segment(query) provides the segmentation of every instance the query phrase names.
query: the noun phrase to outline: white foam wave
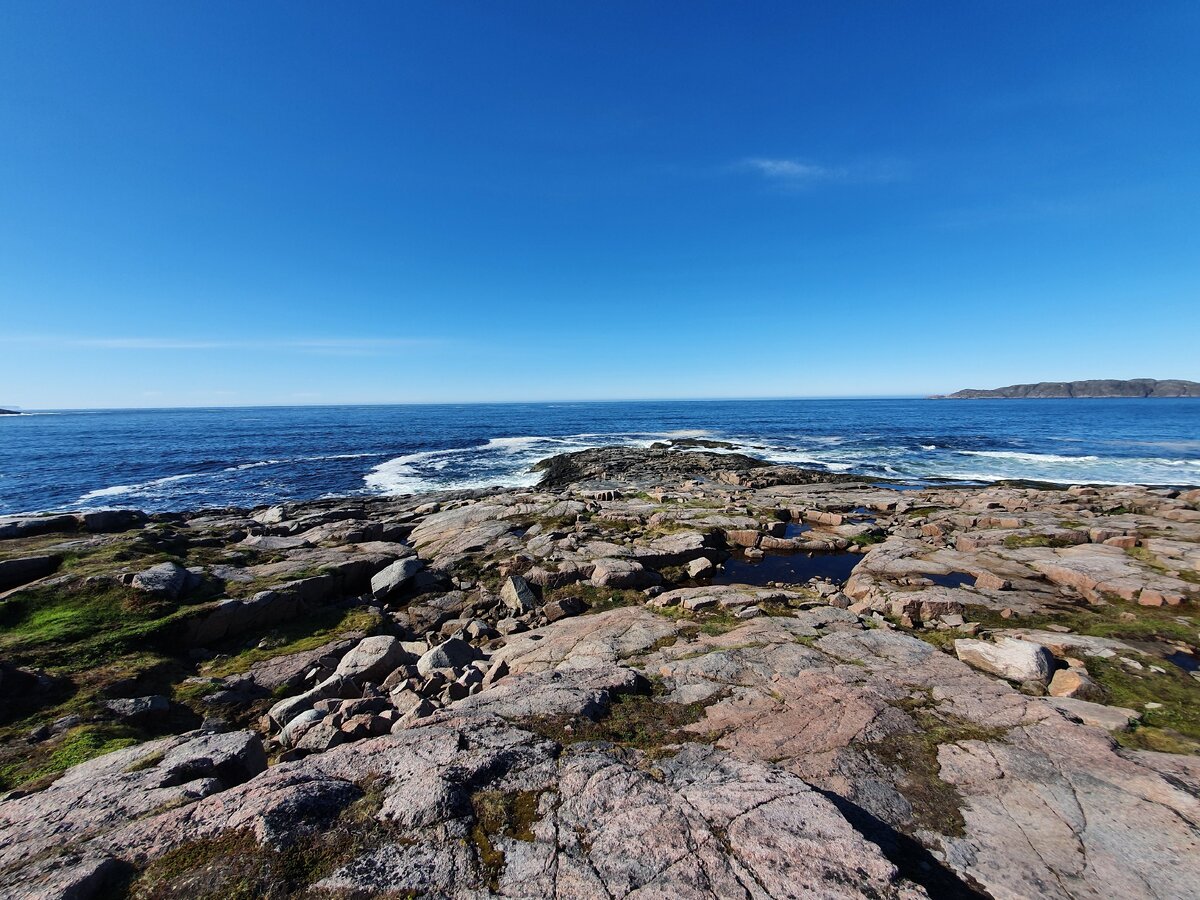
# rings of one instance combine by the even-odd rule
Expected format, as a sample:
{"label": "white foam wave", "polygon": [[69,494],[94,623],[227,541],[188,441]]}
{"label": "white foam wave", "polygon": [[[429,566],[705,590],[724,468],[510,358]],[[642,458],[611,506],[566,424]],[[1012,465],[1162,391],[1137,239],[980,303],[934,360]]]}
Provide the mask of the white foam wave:
{"label": "white foam wave", "polygon": [[[395,495],[435,490],[458,490],[497,486],[510,487],[532,487],[540,480],[540,474],[531,470],[533,464],[550,456],[601,446],[647,446],[655,442],[683,436],[684,432],[653,433],[590,433],[561,436],[528,435],[492,438],[480,446],[416,452],[389,459],[375,466],[363,477],[368,489],[380,493]],[[687,431],[688,437],[701,432]]]}
{"label": "white foam wave", "polygon": [[227,467],[222,471],[229,472],[241,471],[250,469],[282,464],[286,460],[266,460],[256,462],[248,463]]}
{"label": "white foam wave", "polygon": [[87,492],[80,497],[78,502],[82,504],[108,497],[130,495],[138,495],[172,483],[203,477],[207,473],[188,473],[163,477],[136,484],[111,486]]}
{"label": "white foam wave", "polygon": [[379,457],[387,454],[375,452],[364,452],[362,453],[350,453],[308,456],[297,458],[297,461],[320,461]]}
{"label": "white foam wave", "polygon": [[962,455],[1001,459],[1019,460],[1024,462],[1041,463],[1073,463],[1098,461],[1099,457],[1091,455],[1081,456],[1070,456],[1012,451],[982,451],[962,450],[957,452]]}

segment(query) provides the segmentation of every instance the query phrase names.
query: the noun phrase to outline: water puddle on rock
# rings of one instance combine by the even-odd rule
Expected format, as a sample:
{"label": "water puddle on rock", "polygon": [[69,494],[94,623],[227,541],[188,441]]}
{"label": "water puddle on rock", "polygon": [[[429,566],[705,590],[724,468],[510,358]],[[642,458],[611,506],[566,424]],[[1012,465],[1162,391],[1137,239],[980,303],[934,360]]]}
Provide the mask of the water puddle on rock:
{"label": "water puddle on rock", "polygon": [[974,585],[975,577],[969,573],[959,572],[952,572],[944,575],[926,573],[922,573],[922,576],[937,585],[952,588],[962,587],[965,586],[970,587]]}
{"label": "water puddle on rock", "polygon": [[798,522],[790,522],[785,525],[783,538],[795,538],[807,532],[812,531],[812,526]]}
{"label": "water puddle on rock", "polygon": [[1185,671],[1190,673],[1200,671],[1200,660],[1191,654],[1181,651],[1177,651],[1165,656],[1166,660],[1174,664]]}
{"label": "water puddle on rock", "polygon": [[862,557],[854,553],[797,553],[793,554],[769,554],[759,559],[749,559],[739,556],[731,557],[712,579],[712,585],[741,584],[755,586],[765,586],[772,582],[795,585],[800,585],[815,577],[826,578],[838,583],[844,582]]}

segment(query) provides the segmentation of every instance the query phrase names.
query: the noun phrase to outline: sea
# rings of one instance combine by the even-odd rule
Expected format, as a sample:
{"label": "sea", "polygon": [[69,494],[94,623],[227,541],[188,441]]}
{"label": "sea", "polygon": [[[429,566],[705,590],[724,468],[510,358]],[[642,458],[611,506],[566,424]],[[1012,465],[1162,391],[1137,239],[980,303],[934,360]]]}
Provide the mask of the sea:
{"label": "sea", "polygon": [[119,507],[159,511],[266,504],[327,497],[408,494],[444,489],[535,485],[534,463],[554,454],[607,445],[642,446],[671,439],[702,438],[728,442],[742,452],[768,460],[910,486],[1017,479],[1062,483],[1200,485],[1200,399],[1034,400],[800,399],[784,400],[540,403],[48,411],[0,417],[0,514]]}

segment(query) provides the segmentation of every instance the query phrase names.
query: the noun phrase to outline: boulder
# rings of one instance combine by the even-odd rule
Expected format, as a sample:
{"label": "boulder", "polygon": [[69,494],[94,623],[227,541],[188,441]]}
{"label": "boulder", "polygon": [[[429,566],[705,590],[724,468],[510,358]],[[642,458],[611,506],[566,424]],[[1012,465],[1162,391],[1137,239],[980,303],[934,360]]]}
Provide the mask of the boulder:
{"label": "boulder", "polygon": [[1002,638],[994,643],[971,639],[959,639],[954,642],[955,652],[959,659],[975,668],[1015,682],[1039,682],[1044,685],[1049,682],[1054,671],[1054,657],[1044,646],[1032,642],[1011,638]]}
{"label": "boulder", "polygon": [[991,572],[985,571],[981,571],[975,577],[974,586],[982,590],[1006,591],[1012,589],[1012,584],[1010,580],[1001,577]]}
{"label": "boulder", "polygon": [[144,719],[154,715],[168,712],[170,707],[169,700],[163,695],[150,695],[145,697],[112,699],[104,701],[104,706],[117,717],[128,720]]}
{"label": "boulder", "polygon": [[187,586],[190,574],[186,568],[174,562],[169,561],[151,567],[134,575],[130,583],[133,588],[147,593],[172,599],[177,598]]}
{"label": "boulder", "polygon": [[1111,706],[1076,698],[1058,697],[1060,698],[1046,698],[1045,702],[1064,713],[1070,718],[1091,726],[1102,728],[1109,731],[1124,731],[1141,718],[1141,713],[1130,709]]}
{"label": "boulder", "polygon": [[301,713],[286,724],[279,734],[278,739],[280,745],[286,749],[293,747],[302,736],[312,727],[324,719],[323,714],[315,709],[310,709]]}
{"label": "boulder", "polygon": [[385,600],[401,591],[424,566],[423,561],[416,557],[409,557],[394,562],[374,575],[370,581],[371,592],[376,599]]}
{"label": "boulder", "polygon": [[565,597],[547,604],[541,610],[551,624],[562,619],[581,614],[588,608],[584,601],[575,597]]}
{"label": "boulder", "polygon": [[1061,697],[1092,701],[1099,701],[1103,699],[1104,691],[1083,670],[1072,668],[1057,670],[1050,681],[1047,692],[1051,697]]}
{"label": "boulder", "polygon": [[0,590],[4,590],[22,585],[51,574],[57,569],[61,561],[61,557],[54,555],[40,555],[29,557],[6,560],[0,560]]}
{"label": "boulder", "polygon": [[657,572],[645,568],[639,563],[633,560],[616,558],[603,558],[595,561],[591,582],[594,586],[618,589],[643,589],[660,583],[662,579]]}
{"label": "boulder", "polygon": [[123,531],[144,525],[148,520],[148,516],[143,511],[132,509],[113,509],[90,511],[79,514],[79,521],[84,530],[93,533],[102,533]]}
{"label": "boulder", "polygon": [[419,674],[426,677],[438,669],[449,669],[460,670],[471,664],[477,657],[478,653],[474,647],[464,640],[457,638],[452,638],[428,650],[416,663]]}
{"label": "boulder", "polygon": [[399,666],[411,662],[413,658],[401,645],[400,641],[390,635],[376,635],[365,638],[342,658],[335,671],[335,675],[355,679],[358,683],[379,682]]}
{"label": "boulder", "polygon": [[536,596],[526,580],[519,575],[510,575],[503,583],[500,594],[501,599],[506,607],[515,613],[520,614],[532,611],[536,607],[537,601]]}

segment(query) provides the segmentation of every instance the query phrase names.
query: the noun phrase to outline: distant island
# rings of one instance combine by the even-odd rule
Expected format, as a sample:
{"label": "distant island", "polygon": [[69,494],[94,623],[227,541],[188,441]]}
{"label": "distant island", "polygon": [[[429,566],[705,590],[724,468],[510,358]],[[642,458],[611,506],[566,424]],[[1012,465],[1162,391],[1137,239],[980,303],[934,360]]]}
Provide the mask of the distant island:
{"label": "distant island", "polygon": [[13,410],[0,408],[0,415],[19,415],[21,414],[18,410]]}
{"label": "distant island", "polygon": [[1012,385],[994,389],[964,389],[948,395],[935,395],[930,399],[1060,399],[1064,398],[1085,399],[1120,398],[1200,398],[1200,383],[1178,379],[1160,380],[1144,378],[1126,380],[1104,379],[1063,382],[1044,382]]}

